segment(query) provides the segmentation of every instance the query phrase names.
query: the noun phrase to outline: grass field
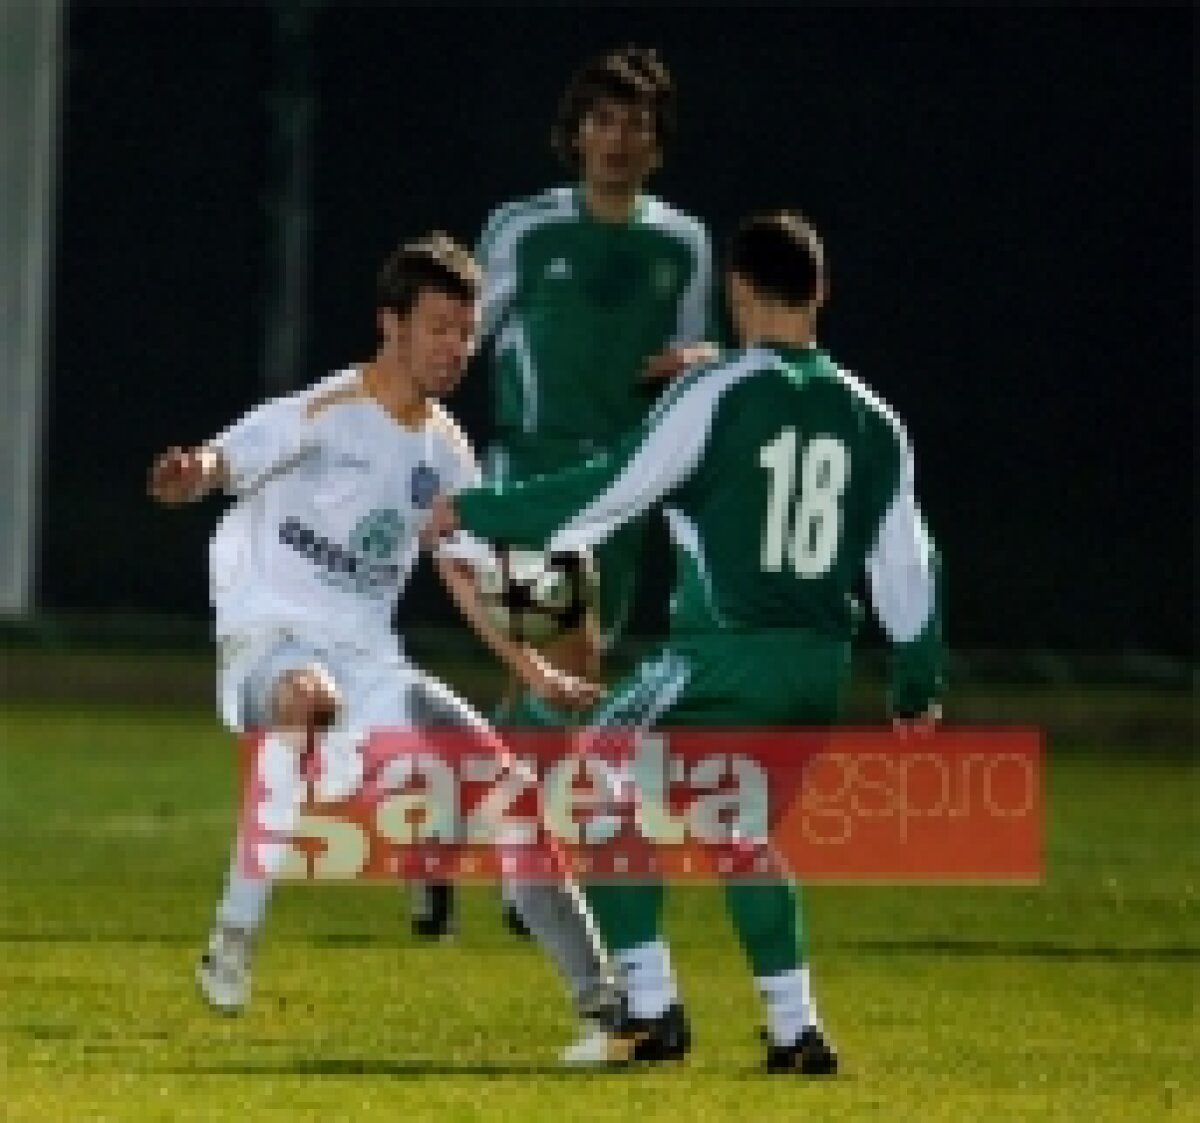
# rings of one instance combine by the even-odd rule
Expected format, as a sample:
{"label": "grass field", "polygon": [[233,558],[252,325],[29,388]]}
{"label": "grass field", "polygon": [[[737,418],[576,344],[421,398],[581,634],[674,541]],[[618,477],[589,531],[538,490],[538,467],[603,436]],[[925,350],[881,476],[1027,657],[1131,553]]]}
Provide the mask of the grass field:
{"label": "grass field", "polygon": [[715,892],[701,887],[673,891],[668,924],[697,1039],[688,1062],[668,1069],[599,1074],[562,1073],[552,1060],[574,1027],[550,971],[535,951],[503,932],[491,887],[467,890],[462,932],[454,943],[429,948],[409,941],[403,895],[389,886],[290,886],[280,890],[255,962],[255,1002],[240,1020],[212,1016],[193,993],[192,970],[227,854],[233,770],[228,743],[208,714],[187,709],[8,705],[1,720],[2,784],[4,1119],[607,1119],[1089,1120],[1200,1119],[1196,1007],[1200,930],[1196,768],[1183,742],[1130,745],[1102,734],[1055,744],[1050,758],[1048,878],[1040,888],[813,887],[805,898],[821,1012],[844,1057],[844,1074],[827,1083],[761,1076],[757,1002]]}

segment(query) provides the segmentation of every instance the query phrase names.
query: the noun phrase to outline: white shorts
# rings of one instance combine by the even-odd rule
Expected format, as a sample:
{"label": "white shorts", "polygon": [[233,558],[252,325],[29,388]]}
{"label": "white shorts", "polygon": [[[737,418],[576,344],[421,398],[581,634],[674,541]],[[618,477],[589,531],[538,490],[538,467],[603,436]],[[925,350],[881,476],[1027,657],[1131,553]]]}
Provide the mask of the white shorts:
{"label": "white shorts", "polygon": [[[272,695],[281,676],[292,671],[314,668],[331,679],[341,703],[335,720],[316,742],[320,761],[317,797],[323,800],[347,799],[363,782],[363,758],[359,749],[372,733],[435,727],[464,729],[487,751],[500,755],[505,751],[491,726],[478,712],[437,679],[419,670],[396,653],[366,651],[341,645],[321,646],[293,636],[276,636],[272,642],[238,648],[241,658],[228,663],[222,670],[221,692],[226,720],[238,731],[269,730]],[[257,809],[261,824],[284,834],[294,826],[304,791],[298,763],[300,747],[287,738],[267,737],[261,745],[257,776],[269,793]],[[263,868],[272,868],[282,861],[287,848],[273,845],[259,855]],[[267,852],[279,850],[272,859]]]}
{"label": "white shorts", "polygon": [[223,645],[223,664],[219,679],[220,708],[225,721],[235,732],[267,727],[270,723],[271,698],[279,678],[290,671],[316,667],[333,681],[341,703],[334,727],[345,732],[447,726],[471,729],[490,742],[495,736],[489,723],[446,685],[411,664],[397,649],[369,651],[342,644],[323,645],[302,637],[278,634],[265,638],[252,638]]}

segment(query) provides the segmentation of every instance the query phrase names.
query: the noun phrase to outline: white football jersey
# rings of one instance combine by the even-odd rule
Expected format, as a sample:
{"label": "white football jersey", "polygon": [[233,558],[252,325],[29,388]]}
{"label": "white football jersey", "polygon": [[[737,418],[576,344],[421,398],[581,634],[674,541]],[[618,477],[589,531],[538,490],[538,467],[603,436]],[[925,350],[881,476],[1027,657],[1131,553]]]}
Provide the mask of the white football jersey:
{"label": "white football jersey", "polygon": [[366,650],[395,647],[390,619],[419,554],[418,536],[436,492],[452,493],[478,481],[478,467],[470,444],[443,406],[433,402],[424,423],[410,429],[393,418],[363,389],[357,368],[329,376],[309,389],[266,402],[209,442],[226,458],[237,500],[214,532],[210,549],[210,582],[219,639],[284,631],[324,644],[348,644]]}

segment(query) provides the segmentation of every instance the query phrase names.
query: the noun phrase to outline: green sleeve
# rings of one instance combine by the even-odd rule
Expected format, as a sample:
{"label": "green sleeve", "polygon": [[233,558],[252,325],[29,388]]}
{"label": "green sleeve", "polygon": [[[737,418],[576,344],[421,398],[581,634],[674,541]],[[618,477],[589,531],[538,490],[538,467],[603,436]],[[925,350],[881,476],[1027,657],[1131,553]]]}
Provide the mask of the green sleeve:
{"label": "green sleeve", "polygon": [[891,712],[896,716],[905,718],[919,716],[942,696],[946,688],[946,670],[947,656],[943,632],[944,573],[941,557],[935,546],[931,546],[934,587],[933,609],[922,631],[910,642],[893,644],[890,654],[889,679],[889,703]]}
{"label": "green sleeve", "polygon": [[455,499],[461,527],[482,538],[535,549],[545,549],[554,532],[588,504],[591,498],[607,489],[620,473],[636,440],[635,434],[620,443],[617,447],[570,468],[553,473],[515,481],[502,481],[462,491]]}
{"label": "green sleeve", "polygon": [[555,549],[580,549],[601,543],[626,522],[641,515],[677,487],[696,469],[723,390],[744,373],[743,364],[722,368],[696,367],[673,382],[639,427],[629,432],[608,450],[576,466],[551,474],[466,490],[457,497],[460,526],[479,537],[543,550],[553,540]]}

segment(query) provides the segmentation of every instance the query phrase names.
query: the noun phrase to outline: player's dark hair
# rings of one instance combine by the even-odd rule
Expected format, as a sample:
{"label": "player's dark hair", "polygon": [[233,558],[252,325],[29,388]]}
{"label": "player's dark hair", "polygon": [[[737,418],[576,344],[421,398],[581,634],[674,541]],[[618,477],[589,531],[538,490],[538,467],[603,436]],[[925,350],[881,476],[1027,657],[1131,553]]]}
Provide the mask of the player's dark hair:
{"label": "player's dark hair", "polygon": [[726,270],[744,279],[760,294],[793,306],[803,306],[816,298],[825,275],[824,249],[816,229],[798,212],[776,211],[752,215],[742,220],[729,240],[726,253]]}
{"label": "player's dark hair", "polygon": [[573,171],[578,169],[579,159],[577,143],[581,121],[599,100],[608,99],[631,104],[646,104],[653,114],[656,140],[660,151],[664,151],[674,137],[676,121],[676,93],[672,77],[655,50],[631,45],[587,60],[571,77],[562,96],[551,134],[551,146],[560,159]]}
{"label": "player's dark hair", "polygon": [[473,301],[477,298],[481,282],[481,274],[478,266],[468,251],[443,232],[435,231],[419,239],[401,244],[386,259],[379,272],[376,287],[376,302],[378,307],[390,309],[403,317],[409,314],[422,291],[434,290],[464,301]]}

